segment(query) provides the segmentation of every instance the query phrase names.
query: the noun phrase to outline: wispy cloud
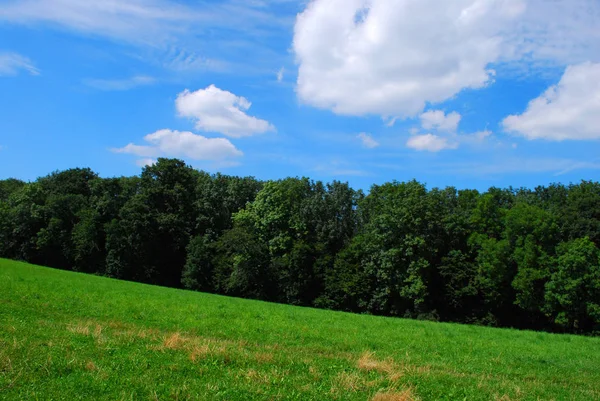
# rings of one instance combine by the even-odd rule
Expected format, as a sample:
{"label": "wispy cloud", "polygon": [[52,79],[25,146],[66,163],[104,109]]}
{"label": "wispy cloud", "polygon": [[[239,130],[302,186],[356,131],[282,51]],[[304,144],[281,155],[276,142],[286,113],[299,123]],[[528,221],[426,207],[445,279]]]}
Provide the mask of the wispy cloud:
{"label": "wispy cloud", "polygon": [[357,137],[361,142],[363,147],[370,149],[374,149],[380,145],[380,143],[375,140],[371,135],[363,132],[358,134]]}
{"label": "wispy cloud", "polygon": [[[112,0],[92,1],[70,0],[0,0],[0,22],[64,30],[80,35],[104,38],[135,49],[126,53],[178,73],[191,71],[252,72],[258,65],[261,74],[272,70],[275,65],[281,65],[292,57],[281,48],[281,42],[271,39],[280,37],[293,26],[295,15],[302,3],[282,1],[265,1],[257,5],[250,1],[228,0],[217,2],[200,1],[196,2],[183,2],[175,0]],[[245,41],[242,51],[235,47],[234,41]],[[247,63],[246,54],[253,54],[253,63]],[[264,54],[277,55],[265,61]]]}
{"label": "wispy cloud", "polygon": [[230,63],[219,59],[206,57],[196,52],[176,47],[170,47],[168,51],[161,55],[163,67],[178,72],[201,71],[221,71],[221,72],[229,70],[231,67]]}
{"label": "wispy cloud", "polygon": [[276,14],[274,9],[278,5],[268,1],[258,7],[251,2],[232,0],[217,2],[197,2],[193,4],[167,0],[112,0],[92,1],[70,0],[9,0],[0,4],[0,20],[21,24],[46,24],[82,33],[111,38],[117,40],[159,47],[167,43],[180,45],[184,42],[201,34],[209,32],[214,36],[213,28],[221,27],[236,31],[243,31],[248,35],[260,35],[273,28],[291,27],[293,23],[293,15],[283,16]]}
{"label": "wispy cloud", "polygon": [[284,78],[285,70],[285,68],[283,67],[279,70],[278,69],[277,75],[276,73],[278,83],[279,82],[282,82]]}
{"label": "wispy cloud", "polygon": [[143,86],[151,85],[156,82],[155,78],[147,76],[136,76],[126,79],[87,79],[83,81],[85,85],[89,86],[96,89],[104,91],[123,91],[132,89],[136,87]]}
{"label": "wispy cloud", "polygon": [[446,174],[454,174],[478,176],[494,176],[506,174],[534,173],[550,173],[556,176],[563,175],[576,170],[596,170],[600,169],[600,162],[596,161],[580,161],[571,159],[551,158],[507,158],[500,160],[495,160],[488,162],[476,162],[441,164],[434,167],[438,172],[443,172]]}
{"label": "wispy cloud", "polygon": [[10,52],[0,52],[0,76],[12,76],[16,75],[21,71],[25,71],[32,75],[39,75],[40,73],[39,69],[35,67],[31,60],[28,58],[19,54]]}
{"label": "wispy cloud", "polygon": [[328,177],[363,177],[368,176],[371,174],[365,170],[348,168],[345,168],[333,165],[319,165],[314,168],[313,171],[323,176]]}
{"label": "wispy cloud", "polygon": [[56,25],[72,30],[94,35],[103,36],[134,42],[155,43],[164,39],[185,28],[185,25],[209,17],[175,3],[162,0],[130,0],[126,1],[116,0],[91,1],[69,0],[21,0],[5,2],[0,6],[0,20],[23,24],[44,23]]}

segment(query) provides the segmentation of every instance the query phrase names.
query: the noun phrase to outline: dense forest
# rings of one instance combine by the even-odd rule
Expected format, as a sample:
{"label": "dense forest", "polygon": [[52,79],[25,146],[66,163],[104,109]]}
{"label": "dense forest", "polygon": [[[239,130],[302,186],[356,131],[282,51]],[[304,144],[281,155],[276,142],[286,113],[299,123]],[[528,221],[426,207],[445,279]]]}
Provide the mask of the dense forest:
{"label": "dense forest", "polygon": [[12,178],[0,182],[0,256],[53,267],[160,285],[277,302],[362,313],[574,333],[599,333],[600,321],[600,183],[586,181],[568,186],[557,184],[533,189],[491,188],[483,194],[475,190],[431,189],[416,181],[387,183],[373,186],[367,195],[339,181],[326,184],[301,177],[264,182],[248,177],[242,178],[198,171],[175,159],[160,159],[155,165],[145,167],[139,177],[101,178],[89,169],[73,169],[53,173],[28,184]]}

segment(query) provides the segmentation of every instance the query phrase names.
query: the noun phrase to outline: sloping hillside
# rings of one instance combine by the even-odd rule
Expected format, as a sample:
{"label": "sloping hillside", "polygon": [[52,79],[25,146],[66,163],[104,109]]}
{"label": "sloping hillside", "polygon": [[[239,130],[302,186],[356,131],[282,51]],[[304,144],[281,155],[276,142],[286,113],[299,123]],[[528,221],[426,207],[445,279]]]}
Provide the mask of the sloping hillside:
{"label": "sloping hillside", "polygon": [[355,315],[265,303],[150,286],[61,271],[0,259],[0,400],[74,400],[78,399],[143,400],[380,400],[600,400],[600,339]]}

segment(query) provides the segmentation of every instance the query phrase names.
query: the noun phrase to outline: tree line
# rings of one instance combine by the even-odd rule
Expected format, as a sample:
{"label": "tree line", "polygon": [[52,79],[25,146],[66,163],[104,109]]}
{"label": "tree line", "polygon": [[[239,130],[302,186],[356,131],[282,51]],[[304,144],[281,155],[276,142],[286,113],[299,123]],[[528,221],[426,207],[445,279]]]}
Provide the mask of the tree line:
{"label": "tree line", "polygon": [[155,165],[145,167],[138,177],[102,178],[89,169],[71,169],[53,173],[29,183],[13,179],[0,181],[0,256],[52,267],[166,286],[276,302],[360,313],[572,333],[599,333],[600,321],[600,183],[584,181],[569,185],[555,184],[533,189],[491,188],[487,191],[428,188],[418,181],[387,183],[373,186],[367,195],[342,182],[321,183],[302,177],[263,182],[251,177],[237,177],[198,171],[176,159],[159,159]]}

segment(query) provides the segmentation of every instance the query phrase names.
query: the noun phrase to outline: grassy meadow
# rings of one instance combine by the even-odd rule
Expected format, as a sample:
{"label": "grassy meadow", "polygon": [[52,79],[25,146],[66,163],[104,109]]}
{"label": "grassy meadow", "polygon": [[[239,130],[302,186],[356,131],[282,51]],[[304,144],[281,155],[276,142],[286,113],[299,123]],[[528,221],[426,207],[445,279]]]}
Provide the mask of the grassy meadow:
{"label": "grassy meadow", "polygon": [[377,401],[442,400],[600,400],[600,338],[591,338],[357,315],[266,303],[151,286],[56,270],[0,259],[0,400],[368,400]]}

